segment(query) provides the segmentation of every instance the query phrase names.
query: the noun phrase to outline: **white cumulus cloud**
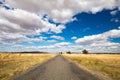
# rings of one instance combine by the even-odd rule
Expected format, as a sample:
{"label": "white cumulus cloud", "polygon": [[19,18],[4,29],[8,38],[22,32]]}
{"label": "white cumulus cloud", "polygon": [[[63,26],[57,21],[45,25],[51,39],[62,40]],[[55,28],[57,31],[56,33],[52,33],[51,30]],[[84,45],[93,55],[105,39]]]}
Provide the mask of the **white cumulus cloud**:
{"label": "white cumulus cloud", "polygon": [[119,52],[120,50],[119,51],[120,45],[120,43],[111,42],[110,40],[116,38],[120,38],[120,30],[118,29],[114,29],[100,34],[98,34],[89,36],[85,36],[82,38],[78,38],[80,39],[75,40],[76,45],[81,46],[83,46],[80,48],[84,49],[85,48],[91,52]]}
{"label": "white cumulus cloud", "polygon": [[[44,20],[43,21],[42,16],[39,15],[39,16],[34,13],[31,13],[27,11],[19,9],[11,10],[7,10],[1,7],[0,8],[0,32],[1,32],[0,36],[1,40],[7,41],[8,39],[12,41],[12,39],[13,39],[13,43],[19,36],[19,40],[21,40],[25,38],[20,39],[22,35],[23,36],[25,37],[29,35],[31,35],[29,36],[40,34],[42,32],[52,32],[58,34],[56,33],[61,33],[64,28],[65,30],[65,26],[64,25],[60,25],[56,26],[57,25],[48,22],[48,20]],[[11,37],[8,36],[11,35],[15,36],[14,37],[14,39]],[[6,35],[7,33],[8,35]]]}
{"label": "white cumulus cloud", "polygon": [[51,38],[59,40],[64,40],[64,37],[60,36],[52,35],[54,36],[49,37]]}
{"label": "white cumulus cloud", "polygon": [[6,0],[6,3],[13,6],[13,7],[18,8],[32,12],[33,12],[41,14],[47,14],[49,18],[51,18],[56,22],[60,22],[65,23],[71,21],[73,16],[78,13],[84,12],[88,12],[95,13],[102,11],[104,9],[112,9],[116,7],[120,7],[120,0],[108,0],[110,1],[104,0],[99,0],[101,1],[95,0],[27,0],[23,1],[19,0]]}
{"label": "white cumulus cloud", "polygon": [[112,11],[109,13],[112,15],[116,15],[118,11],[116,10]]}
{"label": "white cumulus cloud", "polygon": [[75,42],[78,44],[89,44],[101,42],[105,42],[108,41],[109,38],[120,38],[120,30],[114,29],[109,31],[108,31],[101,34],[93,35],[89,36],[85,36],[82,38],[77,39]]}
{"label": "white cumulus cloud", "polygon": [[78,37],[74,36],[70,38],[73,40],[76,40],[77,38]]}

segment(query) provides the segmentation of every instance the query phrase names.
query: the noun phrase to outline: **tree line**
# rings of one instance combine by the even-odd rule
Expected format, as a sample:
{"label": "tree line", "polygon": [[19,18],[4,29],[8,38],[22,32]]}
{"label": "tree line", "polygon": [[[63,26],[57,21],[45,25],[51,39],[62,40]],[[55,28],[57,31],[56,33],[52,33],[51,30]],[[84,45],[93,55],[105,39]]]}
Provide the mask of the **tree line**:
{"label": "tree line", "polygon": [[[88,54],[89,53],[88,50],[84,49],[85,50],[82,50],[83,55],[84,54]],[[69,52],[65,52],[68,54],[72,54],[72,52],[68,51]]]}

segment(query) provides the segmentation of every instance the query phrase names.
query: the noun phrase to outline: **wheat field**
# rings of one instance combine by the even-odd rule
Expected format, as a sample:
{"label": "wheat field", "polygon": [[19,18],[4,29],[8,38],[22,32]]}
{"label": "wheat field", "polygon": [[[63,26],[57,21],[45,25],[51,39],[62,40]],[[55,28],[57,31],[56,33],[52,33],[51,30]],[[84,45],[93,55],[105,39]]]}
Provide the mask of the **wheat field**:
{"label": "wheat field", "polygon": [[85,66],[86,67],[95,71],[98,71],[104,75],[111,77],[113,80],[120,80],[120,55],[118,54],[86,54],[88,55],[82,54],[69,54],[71,55],[65,54],[64,56],[69,59],[77,63]]}
{"label": "wheat field", "polygon": [[40,64],[56,56],[55,54],[34,54],[30,53],[26,54],[22,54],[18,53],[14,54],[10,53],[0,53],[0,80],[7,80],[11,77],[20,73],[38,64]]}

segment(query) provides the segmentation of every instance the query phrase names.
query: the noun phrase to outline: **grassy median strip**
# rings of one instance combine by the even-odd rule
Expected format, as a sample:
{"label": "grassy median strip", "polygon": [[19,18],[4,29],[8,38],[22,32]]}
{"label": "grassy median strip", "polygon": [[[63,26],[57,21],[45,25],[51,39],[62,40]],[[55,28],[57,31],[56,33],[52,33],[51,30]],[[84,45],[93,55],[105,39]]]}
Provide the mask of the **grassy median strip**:
{"label": "grassy median strip", "polygon": [[68,54],[64,55],[64,56],[71,60],[83,65],[90,69],[91,69],[101,72],[101,73],[110,77],[114,80],[120,80],[120,55],[118,54],[86,54],[88,55],[80,54],[71,54],[69,55]]}
{"label": "grassy median strip", "polygon": [[26,54],[9,54],[11,53],[8,54],[4,53],[0,53],[0,80],[7,80],[12,76],[16,75],[28,69],[29,68],[30,68],[36,65],[44,62],[56,56],[54,55],[56,54],[30,54],[32,53]]}

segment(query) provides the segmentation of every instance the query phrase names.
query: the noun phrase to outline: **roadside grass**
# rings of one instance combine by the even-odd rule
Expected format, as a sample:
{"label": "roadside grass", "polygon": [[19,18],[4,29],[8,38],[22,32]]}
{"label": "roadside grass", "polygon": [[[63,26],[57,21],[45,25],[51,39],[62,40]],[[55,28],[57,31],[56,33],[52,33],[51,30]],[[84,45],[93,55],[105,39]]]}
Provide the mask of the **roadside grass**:
{"label": "roadside grass", "polygon": [[98,71],[105,75],[110,77],[114,80],[120,80],[120,55],[118,54],[86,54],[88,55],[82,54],[73,54],[67,55],[69,54],[64,54],[65,57],[73,61],[77,62],[77,63],[85,66],[86,67],[95,71]]}
{"label": "roadside grass", "polygon": [[8,80],[10,77],[18,74],[36,65],[44,62],[56,56],[54,55],[56,54],[30,54],[32,53],[26,54],[18,54],[20,53],[15,54],[7,53],[9,54],[5,53],[0,53],[0,80]]}

